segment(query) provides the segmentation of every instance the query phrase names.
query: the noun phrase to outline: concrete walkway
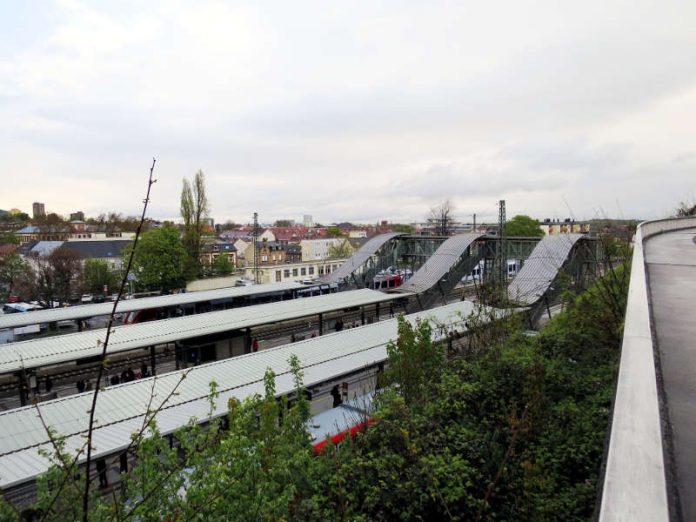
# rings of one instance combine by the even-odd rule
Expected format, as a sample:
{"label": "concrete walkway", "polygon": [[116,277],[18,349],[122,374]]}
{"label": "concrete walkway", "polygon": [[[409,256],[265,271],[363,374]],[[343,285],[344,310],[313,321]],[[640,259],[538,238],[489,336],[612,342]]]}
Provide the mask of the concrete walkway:
{"label": "concrete walkway", "polygon": [[696,485],[696,241],[696,228],[665,233],[651,237],[644,243],[646,269],[648,277],[651,312],[663,382],[667,409],[673,433],[671,444],[675,466],[673,473],[683,520],[696,520],[696,497],[694,493]]}

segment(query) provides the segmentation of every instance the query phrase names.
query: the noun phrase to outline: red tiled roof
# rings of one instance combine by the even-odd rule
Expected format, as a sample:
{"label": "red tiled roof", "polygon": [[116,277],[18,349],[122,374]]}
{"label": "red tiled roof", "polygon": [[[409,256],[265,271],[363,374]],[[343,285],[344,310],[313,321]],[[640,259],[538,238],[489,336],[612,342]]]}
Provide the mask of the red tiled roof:
{"label": "red tiled roof", "polygon": [[8,244],[10,243],[6,244],[0,244],[0,256],[4,256],[14,252],[17,250],[18,246],[14,244]]}

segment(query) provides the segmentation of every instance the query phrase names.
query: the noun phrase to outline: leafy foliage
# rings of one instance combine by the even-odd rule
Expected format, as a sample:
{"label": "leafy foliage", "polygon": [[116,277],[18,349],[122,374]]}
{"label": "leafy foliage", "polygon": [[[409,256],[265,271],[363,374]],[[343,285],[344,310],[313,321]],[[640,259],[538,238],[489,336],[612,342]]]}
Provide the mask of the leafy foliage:
{"label": "leafy foliage", "polygon": [[390,225],[391,229],[395,232],[410,234],[414,233],[414,228],[412,225],[406,224],[401,224],[395,223]]}
{"label": "leafy foliage", "polygon": [[15,252],[13,252],[4,256],[0,256],[0,300],[5,300],[9,294],[13,293],[14,288],[16,284],[25,273],[30,270],[20,255]]}
{"label": "leafy foliage", "polygon": [[680,202],[680,203],[675,212],[676,217],[688,217],[696,215],[696,205],[693,201],[688,203],[686,202]]}
{"label": "leafy foliage", "polygon": [[228,275],[234,271],[234,264],[230,261],[227,253],[222,253],[215,259],[212,265],[213,273],[221,275]]}
{"label": "leafy foliage", "polygon": [[508,237],[542,237],[544,233],[539,226],[538,221],[526,215],[516,215],[505,223],[505,232]]}
{"label": "leafy foliage", "polygon": [[327,235],[331,237],[341,237],[343,234],[342,230],[337,226],[329,226],[327,229]]}
{"label": "leafy foliage", "polygon": [[184,223],[184,230],[183,243],[188,256],[189,268],[195,275],[199,275],[201,270],[200,255],[202,247],[203,237],[206,224],[205,220],[208,215],[209,210],[204,173],[200,170],[195,174],[193,182],[183,179],[180,210]]}
{"label": "leafy foliage", "polygon": [[[138,243],[133,262],[133,270],[136,275],[138,286],[144,289],[164,291],[184,286],[186,282],[188,258],[177,229],[173,227],[163,227],[146,232]],[[123,255],[126,260],[130,253],[130,248],[126,248]]]}
{"label": "leafy foliage", "polygon": [[341,243],[329,246],[328,251],[329,259],[341,259],[350,257],[353,252],[353,248],[347,240],[341,241]]}
{"label": "leafy foliage", "polygon": [[98,259],[89,259],[85,261],[84,270],[84,287],[86,291],[97,294],[105,293],[104,288],[111,289],[115,286],[118,280],[118,275],[112,271],[106,261]]}

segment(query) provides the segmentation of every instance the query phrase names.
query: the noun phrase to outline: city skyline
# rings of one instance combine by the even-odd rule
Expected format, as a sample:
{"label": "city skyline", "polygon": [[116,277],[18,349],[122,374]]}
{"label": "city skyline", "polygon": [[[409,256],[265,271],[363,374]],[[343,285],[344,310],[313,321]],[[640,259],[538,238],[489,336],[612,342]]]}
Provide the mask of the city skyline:
{"label": "city skyline", "polygon": [[680,201],[694,201],[696,150],[692,140],[696,110],[696,36],[691,27],[696,5],[668,2],[613,3],[593,2],[561,6],[554,2],[486,4],[467,2],[323,4],[274,2],[242,6],[226,2],[103,3],[63,0],[52,2],[0,2],[0,153],[3,182],[0,209],[16,207],[30,214],[32,202],[45,202],[46,210],[66,215],[81,209],[90,217],[112,210],[129,215],[139,214],[151,158],[158,158],[149,217],[177,220],[181,182],[201,168],[206,175],[211,211],[216,220],[247,223],[255,210],[267,221],[312,214],[317,222],[423,221],[430,208],[450,198],[458,220],[467,221],[474,212],[484,221],[496,220],[498,200],[506,199],[508,215],[527,214],[537,218],[657,218],[670,214]]}

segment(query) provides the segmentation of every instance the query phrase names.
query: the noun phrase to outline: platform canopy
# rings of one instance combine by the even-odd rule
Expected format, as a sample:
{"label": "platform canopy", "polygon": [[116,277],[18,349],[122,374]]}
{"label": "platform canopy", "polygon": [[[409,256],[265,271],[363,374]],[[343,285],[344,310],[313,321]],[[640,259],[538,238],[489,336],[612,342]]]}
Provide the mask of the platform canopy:
{"label": "platform canopy", "polygon": [[[147,410],[157,410],[156,420],[160,432],[165,435],[179,430],[193,418],[202,423],[210,418],[210,400],[216,405],[213,416],[226,415],[229,398],[241,399],[264,392],[263,377],[269,367],[276,374],[276,394],[283,395],[295,390],[289,363],[290,356],[295,354],[300,360],[305,386],[309,387],[336,380],[343,376],[375,366],[387,359],[387,343],[397,338],[398,322],[395,318],[258,352],[106,388],[100,394],[95,415],[96,427],[93,437],[94,457],[113,455],[130,445],[131,434],[140,430]],[[65,437],[65,451],[73,453],[83,447],[93,393],[87,392],[0,413],[0,488],[7,488],[27,481],[46,471],[49,463],[40,453],[41,449],[50,450],[50,442],[37,410],[48,425]],[[433,336],[441,336],[452,330],[465,331],[467,318],[481,309],[474,303],[464,301],[407,316],[407,320],[429,319],[436,323]],[[210,384],[214,380],[219,394],[210,399]],[[483,316],[494,317],[497,312],[493,311]]]}
{"label": "platform canopy", "polygon": [[[393,301],[404,296],[364,289],[289,300],[142,323],[113,327],[108,348],[110,354],[215,334],[272,324],[335,311]],[[7,344],[0,347],[0,374],[4,374],[58,364],[64,364],[100,356],[107,328],[98,329]]]}
{"label": "platform canopy", "polygon": [[[282,282],[240,287],[233,287],[204,291],[190,292],[137,299],[121,300],[118,305],[116,313],[124,313],[149,309],[181,306],[214,301],[255,296],[269,295],[307,288],[304,284],[293,282]],[[109,315],[114,307],[112,302],[99,303],[41,310],[23,314],[17,313],[0,315],[0,329],[70,320],[77,320],[93,317]]]}

